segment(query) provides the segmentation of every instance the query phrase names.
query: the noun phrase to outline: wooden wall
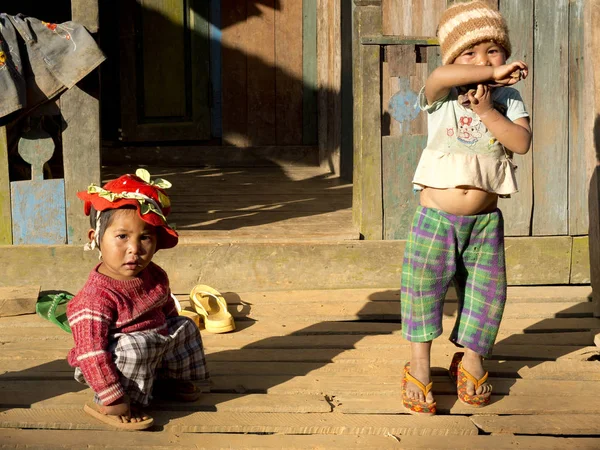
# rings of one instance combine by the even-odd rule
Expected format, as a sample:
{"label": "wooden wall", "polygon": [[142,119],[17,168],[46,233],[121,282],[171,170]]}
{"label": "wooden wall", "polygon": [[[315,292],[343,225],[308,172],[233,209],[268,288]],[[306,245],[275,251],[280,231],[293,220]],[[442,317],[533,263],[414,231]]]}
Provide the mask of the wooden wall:
{"label": "wooden wall", "polygon": [[[591,53],[583,25],[585,0],[554,0],[552,8],[540,0],[489,0],[490,4],[498,6],[508,23],[513,49],[512,59],[522,59],[530,65],[530,77],[515,87],[520,90],[530,114],[534,134],[531,152],[524,156],[515,155],[520,191],[509,199],[501,200],[500,206],[505,215],[507,236],[584,235],[588,233],[588,189],[595,160],[593,149],[585,145],[586,117],[591,109],[589,91],[591,71],[586,63]],[[446,6],[446,0],[381,0],[381,40],[384,50],[381,57],[381,160],[383,227],[382,238],[397,239],[407,237],[410,215],[404,210],[413,208],[417,201],[408,187],[418,158],[406,151],[418,152],[419,142],[426,138],[426,120],[423,113],[410,109],[429,72],[439,64],[438,47],[429,45],[397,45],[404,38],[423,36],[433,38],[440,15]]]}
{"label": "wooden wall", "polygon": [[[221,0],[222,90],[222,136],[224,145],[247,146],[316,144],[316,139],[305,137],[304,118],[310,112],[316,115],[316,102],[305,101],[305,96],[310,99],[316,77],[316,37],[314,33],[305,37],[306,43],[313,42],[312,46],[303,44],[303,27],[305,21],[312,23],[316,18],[316,0],[269,0],[255,1]],[[308,85],[303,84],[306,77]]]}

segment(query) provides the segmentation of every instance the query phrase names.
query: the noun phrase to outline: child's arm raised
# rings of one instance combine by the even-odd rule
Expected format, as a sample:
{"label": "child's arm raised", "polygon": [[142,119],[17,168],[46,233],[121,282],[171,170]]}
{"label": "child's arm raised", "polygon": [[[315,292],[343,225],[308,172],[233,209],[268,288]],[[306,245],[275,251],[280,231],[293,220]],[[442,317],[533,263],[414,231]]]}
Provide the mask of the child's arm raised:
{"label": "child's arm raised", "polygon": [[513,122],[493,107],[491,88],[483,84],[479,84],[475,93],[471,90],[468,94],[472,110],[476,113],[492,135],[506,148],[511,151],[518,154],[525,154],[529,150],[531,142],[531,131],[528,118],[519,118]]}
{"label": "child's arm raised", "polygon": [[[496,86],[509,86],[515,84],[521,79],[527,77],[528,71],[527,65],[522,61],[514,61],[514,62],[495,67],[484,65],[462,64],[452,64],[438,67],[431,73],[426,82],[425,87],[425,94],[428,104],[431,104],[437,100],[446,96],[452,87],[461,86],[465,86],[471,84],[492,84]],[[521,76],[517,77],[511,76],[517,70],[521,70]]]}

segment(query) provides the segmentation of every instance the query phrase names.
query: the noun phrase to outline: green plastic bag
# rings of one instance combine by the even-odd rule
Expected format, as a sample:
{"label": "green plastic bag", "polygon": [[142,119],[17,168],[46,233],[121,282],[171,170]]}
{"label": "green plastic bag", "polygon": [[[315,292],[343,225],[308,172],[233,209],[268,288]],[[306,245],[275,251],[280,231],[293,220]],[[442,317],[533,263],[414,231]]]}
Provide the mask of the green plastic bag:
{"label": "green plastic bag", "polygon": [[39,297],[36,306],[36,311],[39,316],[55,324],[65,331],[71,334],[71,330],[66,313],[66,306],[69,300],[73,299],[73,295],[62,292],[61,293],[51,294],[47,294]]}

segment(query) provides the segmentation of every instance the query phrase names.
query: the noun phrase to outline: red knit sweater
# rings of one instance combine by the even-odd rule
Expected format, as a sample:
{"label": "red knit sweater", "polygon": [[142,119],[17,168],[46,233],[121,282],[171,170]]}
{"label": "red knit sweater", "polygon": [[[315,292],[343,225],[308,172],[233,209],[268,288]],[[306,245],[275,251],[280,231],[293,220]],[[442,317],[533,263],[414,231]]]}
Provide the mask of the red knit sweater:
{"label": "red knit sweater", "polygon": [[160,334],[167,334],[166,318],[178,315],[173,299],[170,295],[169,282],[166,273],[157,265],[151,262],[134,280],[121,281],[113,279],[97,272],[99,265],[91,272],[85,285],[68,304],[67,315],[73,334],[75,346],[69,353],[68,361],[71,366],[80,368],[86,381],[95,392],[103,404],[110,404],[125,394],[119,380],[119,375],[108,348],[110,334],[158,329]]}

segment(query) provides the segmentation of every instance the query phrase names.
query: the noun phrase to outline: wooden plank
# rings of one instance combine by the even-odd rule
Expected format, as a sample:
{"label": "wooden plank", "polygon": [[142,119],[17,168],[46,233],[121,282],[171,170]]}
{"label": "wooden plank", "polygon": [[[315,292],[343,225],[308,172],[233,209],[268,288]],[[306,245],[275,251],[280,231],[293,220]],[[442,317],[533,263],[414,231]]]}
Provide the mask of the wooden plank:
{"label": "wooden plank", "polygon": [[26,314],[35,314],[35,307],[40,291],[40,286],[13,286],[11,287],[0,287],[0,317],[12,316]]}
{"label": "wooden plank", "polygon": [[366,240],[380,240],[383,236],[383,202],[381,186],[382,180],[381,139],[381,124],[380,113],[381,109],[380,88],[380,51],[379,47],[361,46],[362,74],[362,86],[361,155],[361,210],[360,231]]}
{"label": "wooden plank", "polygon": [[[520,416],[537,415],[544,416],[574,414],[587,414],[600,415],[600,399],[585,395],[573,396],[569,401],[560,401],[565,399],[551,395],[539,396],[500,396],[492,395],[491,403],[485,407],[485,414],[516,415]],[[401,396],[374,396],[366,398],[344,396],[336,396],[334,400],[336,412],[347,414],[373,414],[377,416],[381,414],[401,414],[405,412],[402,402]],[[436,395],[437,408],[438,414],[473,414],[473,408],[460,402],[455,395]]]}
{"label": "wooden plank", "polygon": [[302,135],[302,143],[305,145],[314,145],[318,143],[317,98],[318,85],[317,78],[317,0],[302,0],[302,6],[303,10],[302,35],[302,84],[303,88],[302,105],[303,124]]}
{"label": "wooden plank", "polygon": [[[328,413],[332,409],[322,394],[303,395],[300,402],[296,395],[278,394],[256,394],[204,393],[198,401],[189,404],[187,408],[179,402],[159,401],[154,403],[156,408],[168,410],[179,409],[197,411],[247,412],[292,413]],[[2,409],[26,407],[47,409],[48,408],[79,408],[93,396],[93,391],[73,380],[32,380],[30,381],[9,381],[3,382],[3,393],[9,394],[0,401]],[[21,391],[26,388],[27,392]]]}
{"label": "wooden plank", "polygon": [[0,245],[12,245],[12,219],[11,206],[10,183],[8,164],[8,149],[6,127],[0,127]]}
{"label": "wooden plank", "polygon": [[[553,8],[548,8],[536,3],[534,11],[536,22],[534,41],[534,65],[536,69],[533,75],[535,92],[534,105],[533,129],[545,131],[536,135],[533,142],[534,155],[539,154],[538,158],[534,157],[534,194],[533,235],[563,235],[568,233],[568,126],[568,71],[564,70],[568,65],[568,44],[569,2],[565,0],[558,0]],[[552,41],[554,44],[550,46],[545,43]],[[554,107],[548,108],[549,103]]]}
{"label": "wooden plank", "polygon": [[413,216],[419,201],[412,189],[412,175],[415,171],[422,151],[426,144],[427,136],[407,136],[398,137],[386,137],[382,138],[383,193],[384,239],[406,239],[409,234]]}
{"label": "wooden plank", "polygon": [[[431,418],[417,417],[406,415],[383,415],[378,417],[366,415],[343,416],[338,414],[287,414],[250,412],[246,413],[193,412],[182,417],[172,411],[151,411],[156,422],[164,424],[164,430],[170,433],[275,433],[284,434],[383,435],[394,434],[420,436],[477,436],[477,429],[467,417],[447,417],[439,416]],[[49,409],[36,408],[32,409],[12,409],[0,413],[0,428],[75,429],[100,430],[107,428],[101,423],[76,410],[55,408]]]}
{"label": "wooden plank", "polygon": [[[77,85],[61,96],[60,102],[62,115],[67,125],[62,133],[65,194],[66,210],[67,244],[82,244],[87,242],[87,231],[90,227],[89,218],[82,213],[82,204],[80,199],[76,196],[77,192],[86,190],[91,183],[100,184],[100,139],[99,106],[97,94],[94,94],[93,89],[85,91]],[[86,77],[87,82],[93,85],[98,82],[98,74],[94,72]]]}
{"label": "wooden plank", "polygon": [[247,83],[248,57],[247,53],[249,49],[248,44],[249,29],[246,22],[247,16],[247,1],[229,0],[221,0],[222,24],[222,97],[223,113],[222,122],[223,144],[241,147],[247,147],[251,144],[248,135],[248,98]]}
{"label": "wooden plank", "polygon": [[[188,27],[184,22],[186,12],[184,3],[172,0],[144,0],[144,5],[139,11],[141,21],[138,36],[141,41],[142,59],[143,83],[141,89],[143,96],[139,99],[142,117],[148,118],[171,117],[183,117],[187,116],[186,105],[186,62],[187,58],[185,36],[180,27]],[[180,26],[165,27],[164,22],[169,22]],[[162,31],[157,35],[156,30]]]}
{"label": "wooden plank", "polygon": [[585,0],[578,0],[569,2],[568,52],[569,56],[569,79],[568,83],[569,115],[568,140],[569,170],[568,177],[569,235],[580,235],[588,233],[589,220],[588,213],[588,191],[591,174],[591,166],[588,160],[589,155],[585,150],[585,115],[590,111],[586,111],[588,94],[585,82],[585,66],[587,62],[585,55],[585,34],[583,24],[584,6]]}
{"label": "wooden plank", "polygon": [[211,0],[209,4],[210,18],[209,22],[210,52],[210,79],[212,96],[211,113],[211,136],[219,138],[222,137],[222,56],[222,41],[221,23],[222,19],[221,4],[221,0]]}
{"label": "wooden plank", "polygon": [[302,40],[303,32],[303,7],[302,2],[291,0],[280,0],[278,9],[275,13],[275,67],[277,67],[275,78],[276,98],[275,104],[276,128],[276,144],[281,145],[299,145],[303,143],[303,44]]}
{"label": "wooden plank", "polygon": [[600,428],[598,424],[600,420],[600,415],[596,414],[570,414],[568,415],[559,415],[548,417],[544,415],[516,416],[495,416],[477,415],[471,416],[471,420],[485,433],[495,433],[504,434],[508,433],[524,435],[561,435],[574,436],[578,435],[591,436],[595,436],[600,435]]}
{"label": "wooden plank", "polygon": [[[454,436],[450,439],[444,439],[437,435],[425,436],[413,436],[388,434],[374,435],[360,433],[343,435],[305,434],[265,434],[255,431],[242,434],[229,433],[226,437],[228,445],[233,448],[292,449],[324,448],[331,449],[392,449],[396,448],[425,449],[440,449],[473,448],[487,450],[510,450],[517,448],[524,450],[571,449],[575,450],[596,448],[597,438],[586,438],[582,437],[570,438],[547,436],[520,436],[506,435]],[[62,450],[74,448],[125,450],[138,446],[150,450],[163,450],[170,448],[197,450],[199,437],[190,433],[176,433],[154,431],[150,433],[138,432],[125,433],[91,430],[82,431],[64,430],[45,430],[25,429],[0,429],[0,438],[5,449],[20,449],[26,446],[42,450]],[[206,448],[218,448],[222,446],[224,437],[222,433],[201,433],[202,445]],[[258,424],[254,430],[259,430]]]}
{"label": "wooden plank", "polygon": [[570,283],[573,284],[588,284],[591,282],[590,277],[590,265],[589,242],[589,236],[573,236],[573,244]]}
{"label": "wooden plank", "polygon": [[[62,450],[78,448],[122,450],[127,450],[138,447],[150,450],[163,450],[176,448],[183,450],[197,450],[199,436],[188,433],[177,434],[165,431],[117,433],[107,428],[102,431],[91,430],[93,418],[89,420],[90,429],[85,431],[61,430],[40,430],[0,429],[0,438],[4,449],[21,449],[25,446],[41,450]],[[243,434],[201,433],[202,448],[221,448],[225,438],[230,448],[293,449],[321,448],[334,449],[401,448],[395,437],[384,435],[334,435],[310,435],[284,434],[270,435],[252,431]],[[568,448],[580,449],[576,442]],[[168,422],[169,416],[165,415],[160,418]],[[520,442],[531,437],[518,438]],[[498,437],[494,437],[494,442],[499,443]],[[522,445],[521,448],[531,449]]]}
{"label": "wooden plank", "polygon": [[[43,166],[52,157],[55,147],[54,143],[50,135],[41,129],[27,133],[18,140],[18,152],[22,159],[31,165],[31,180],[11,182],[11,210],[13,221],[13,241],[14,245],[33,244],[49,245],[66,243],[65,193],[64,180],[60,179],[44,180]],[[50,216],[54,220],[47,220]]]}
{"label": "wooden plank", "polygon": [[[501,1],[501,12],[509,27],[513,52],[510,60],[523,60],[530,66],[530,78],[514,86],[520,93],[531,118],[534,114],[533,107],[534,69],[533,65],[534,19],[533,2],[516,0]],[[531,223],[533,211],[533,161],[535,157],[534,152],[530,150],[526,155],[514,155],[514,161],[518,168],[516,175],[519,192],[511,195],[510,199],[499,199],[499,206],[505,218],[505,236],[529,236],[531,232]]]}
{"label": "wooden plank", "polygon": [[[249,142],[254,145],[272,145],[277,144],[276,135],[276,84],[275,21],[275,0],[263,0],[260,14],[248,15],[246,22],[246,29],[247,35],[242,38],[246,40],[247,62],[247,89],[248,95],[247,114]],[[249,12],[256,8],[253,0],[248,0],[247,12]],[[252,35],[252,39],[247,38]]]}
{"label": "wooden plank", "polygon": [[421,0],[382,0],[383,35],[390,35],[402,36],[411,35],[435,35],[437,26],[443,12],[446,8],[446,0],[429,0],[424,2]]}
{"label": "wooden plank", "polygon": [[[594,94],[594,124],[593,131],[596,163],[593,172],[590,184],[589,199],[589,232],[590,246],[589,250],[590,254],[590,272],[591,284],[594,292],[593,299],[596,306],[595,316],[600,318],[600,155],[600,144],[597,137],[600,135],[600,118],[596,114],[600,109],[600,94],[596,91]],[[591,42],[591,48],[597,49],[600,44],[600,4],[597,2],[588,3],[588,14],[585,16],[591,18],[586,23],[587,36]],[[594,78],[594,86],[600,86],[600,56],[594,51],[591,63],[593,64]]]}
{"label": "wooden plank", "polygon": [[[510,284],[517,284],[521,285],[538,284],[529,282],[533,275],[536,279],[545,279],[562,280],[555,284],[569,284],[570,266],[572,247],[572,237],[552,237],[522,238],[518,237],[505,240],[507,277]],[[521,271],[518,266],[525,256],[535,262],[535,271]],[[554,284],[551,282],[543,282],[539,284]]]}
{"label": "wooden plank", "polygon": [[363,35],[368,34],[381,34],[381,13],[379,7],[363,6],[357,5],[354,11],[353,30],[353,62],[352,66],[353,84],[353,223],[359,229],[363,216],[362,208],[363,202],[363,146],[362,142],[363,132],[363,88],[364,84],[363,77],[363,53],[360,42]]}

